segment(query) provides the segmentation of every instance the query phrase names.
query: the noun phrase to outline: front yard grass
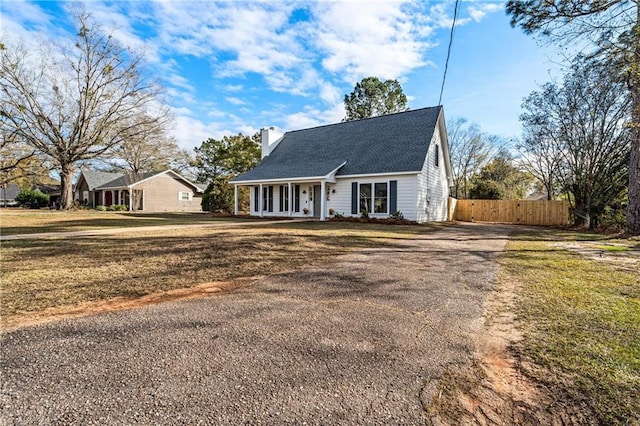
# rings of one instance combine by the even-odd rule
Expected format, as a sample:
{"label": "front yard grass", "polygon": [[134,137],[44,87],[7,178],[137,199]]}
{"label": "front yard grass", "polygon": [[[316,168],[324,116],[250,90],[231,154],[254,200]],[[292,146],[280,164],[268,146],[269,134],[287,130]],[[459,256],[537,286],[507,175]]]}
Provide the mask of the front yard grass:
{"label": "front yard grass", "polygon": [[121,297],[131,299],[163,291],[192,287],[211,282],[227,282],[241,278],[262,276],[323,261],[330,257],[358,248],[394,245],[393,241],[429,231],[429,226],[392,226],[328,222],[322,223],[289,223],[285,222],[274,225],[255,225],[245,228],[193,228],[115,235],[96,238],[84,238],[6,241],[2,243],[2,285],[0,315],[4,324],[15,325],[15,318],[24,319],[50,308],[69,306]]}
{"label": "front yard grass", "polygon": [[538,381],[548,386],[560,404],[575,404],[590,407],[596,415],[598,424],[640,424],[640,259],[637,241],[623,240],[614,241],[615,245],[602,245],[602,236],[592,236],[590,244],[587,235],[556,232],[543,232],[536,235],[519,234],[508,245],[507,252],[502,260],[502,278],[515,280],[519,285],[516,314],[523,333],[523,340],[515,345],[514,350],[525,366],[530,365],[525,371]]}

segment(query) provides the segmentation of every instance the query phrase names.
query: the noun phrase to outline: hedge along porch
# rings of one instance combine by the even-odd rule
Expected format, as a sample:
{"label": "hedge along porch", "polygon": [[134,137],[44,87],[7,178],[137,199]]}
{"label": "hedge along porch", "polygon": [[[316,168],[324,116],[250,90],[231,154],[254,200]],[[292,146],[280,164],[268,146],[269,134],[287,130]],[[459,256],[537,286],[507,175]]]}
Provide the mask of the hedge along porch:
{"label": "hedge along porch", "polygon": [[431,107],[357,121],[347,122],[284,133],[280,133],[273,128],[261,129],[262,160],[256,167],[232,180],[235,187],[235,213],[238,214],[238,186],[245,186],[250,188],[250,215],[255,216],[269,216],[316,217],[324,221],[331,211],[348,216],[359,216],[365,212],[372,217],[387,217],[400,210],[405,218],[419,222],[446,220],[449,189],[452,185],[452,178],[443,109],[439,107]]}

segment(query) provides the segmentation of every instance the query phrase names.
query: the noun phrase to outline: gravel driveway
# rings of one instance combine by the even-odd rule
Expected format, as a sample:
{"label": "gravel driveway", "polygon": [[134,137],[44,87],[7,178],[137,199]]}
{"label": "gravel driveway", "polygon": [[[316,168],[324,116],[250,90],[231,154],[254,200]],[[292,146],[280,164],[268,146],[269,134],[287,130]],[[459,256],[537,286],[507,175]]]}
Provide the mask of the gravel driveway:
{"label": "gravel driveway", "polygon": [[491,290],[497,268],[495,258],[504,248],[510,227],[470,224],[449,226],[415,239],[397,240],[393,246],[341,256],[325,267],[270,276],[243,290],[208,298],[157,305],[20,329],[2,336],[0,392],[1,424],[424,424],[427,420],[423,406],[432,399],[437,380],[447,365],[467,358],[473,349],[472,336],[482,323],[483,302]]}

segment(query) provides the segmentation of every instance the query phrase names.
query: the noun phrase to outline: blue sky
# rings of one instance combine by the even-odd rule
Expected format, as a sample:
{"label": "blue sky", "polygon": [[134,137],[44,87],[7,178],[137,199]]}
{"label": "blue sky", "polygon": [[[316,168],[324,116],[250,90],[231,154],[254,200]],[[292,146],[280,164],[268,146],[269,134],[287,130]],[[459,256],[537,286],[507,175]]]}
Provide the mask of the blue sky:
{"label": "blue sky", "polygon": [[[207,138],[242,133],[251,134],[263,127],[274,126],[286,131],[338,122],[344,117],[343,97],[365,76],[399,79],[412,109],[437,105],[443,76],[454,1],[218,1],[90,1],[84,2],[87,11],[124,45],[144,53],[150,70],[160,78],[168,92],[167,101],[176,120],[171,132],[182,147],[191,149]],[[518,117],[523,98],[557,73],[556,52],[509,26],[503,2],[462,1],[442,102],[448,121],[462,116],[478,124],[484,131],[511,139],[521,135]],[[53,41],[70,36],[70,2],[3,0],[0,4],[0,30],[2,34],[34,40]]]}

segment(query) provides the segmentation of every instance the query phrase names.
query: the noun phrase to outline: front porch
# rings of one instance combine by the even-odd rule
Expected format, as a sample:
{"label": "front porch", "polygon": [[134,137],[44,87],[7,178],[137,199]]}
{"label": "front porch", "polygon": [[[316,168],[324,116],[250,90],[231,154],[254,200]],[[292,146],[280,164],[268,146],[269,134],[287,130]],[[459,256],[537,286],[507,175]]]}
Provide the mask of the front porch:
{"label": "front porch", "polygon": [[[114,205],[125,205],[128,211],[139,211],[144,210],[144,190],[132,190],[129,188],[120,188],[118,189],[106,189],[93,191],[92,207],[96,207],[100,205],[107,207]],[[131,201],[130,193],[133,193],[133,204]]]}
{"label": "front porch", "polygon": [[249,184],[238,183],[234,185],[234,214],[240,214],[239,197],[239,187],[245,187],[249,189],[249,214],[253,216],[264,217],[313,217],[323,221],[329,216],[329,203],[331,199],[331,192],[336,190],[330,186],[335,185],[335,180],[322,179],[322,180],[288,181],[260,182]]}

